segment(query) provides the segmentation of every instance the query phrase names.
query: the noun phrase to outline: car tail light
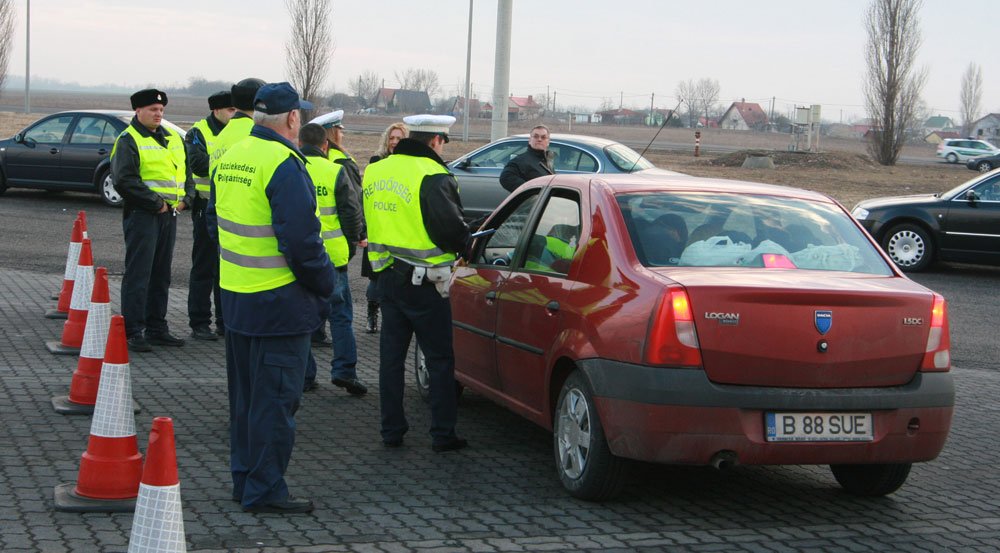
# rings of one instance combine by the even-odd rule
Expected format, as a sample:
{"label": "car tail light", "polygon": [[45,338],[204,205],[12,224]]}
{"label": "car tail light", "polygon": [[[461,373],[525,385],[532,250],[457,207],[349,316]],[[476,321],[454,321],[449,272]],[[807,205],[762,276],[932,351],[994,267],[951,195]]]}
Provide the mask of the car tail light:
{"label": "car tail light", "polygon": [[939,152],[943,151],[944,147],[944,143],[939,143],[937,146],[936,151]]}
{"label": "car tail light", "polygon": [[928,371],[944,372],[950,370],[951,366],[950,359],[950,337],[946,302],[942,296],[935,294],[932,308],[930,328],[921,370]]}
{"label": "car tail light", "polygon": [[683,289],[668,288],[662,297],[651,322],[646,351],[646,359],[648,363],[656,365],[689,366],[700,366],[702,361],[697,334],[694,323],[693,312],[687,293]]}

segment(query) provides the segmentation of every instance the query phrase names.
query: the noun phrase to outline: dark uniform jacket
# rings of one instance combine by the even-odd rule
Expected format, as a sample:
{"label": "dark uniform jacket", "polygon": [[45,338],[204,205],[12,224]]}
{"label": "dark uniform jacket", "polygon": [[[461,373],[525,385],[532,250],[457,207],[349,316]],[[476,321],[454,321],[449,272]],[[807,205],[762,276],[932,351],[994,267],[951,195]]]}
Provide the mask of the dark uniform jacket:
{"label": "dark uniform jacket", "polygon": [[[333,186],[338,218],[343,232],[348,242],[350,253],[353,257],[357,242],[361,239],[363,227],[363,217],[357,189],[346,172],[345,168],[338,172],[336,181]],[[302,152],[307,158],[316,157],[328,160],[327,154],[315,146],[307,145],[302,148]]]}
{"label": "dark uniform jacket", "polygon": [[[305,167],[305,158],[297,147],[271,129],[256,124],[251,131],[251,136],[282,143],[294,153],[277,167],[265,189],[272,210],[272,225],[280,250],[297,280],[278,288],[257,293],[241,293],[222,290],[223,311],[227,329],[249,336],[286,336],[312,333],[323,324],[329,311],[329,298],[333,292],[335,277],[334,269],[320,237],[320,223],[316,215],[316,193]],[[217,241],[218,233],[215,200],[217,196],[213,174],[211,198],[206,212],[210,233]]]}
{"label": "dark uniform jacket", "polygon": [[500,183],[507,190],[512,192],[525,182],[537,177],[554,174],[551,151],[545,150],[535,150],[529,146],[526,152],[519,155],[506,164],[500,176]]}
{"label": "dark uniform jacket", "polygon": [[[194,175],[208,175],[209,169],[209,155],[207,151],[207,141],[200,130],[198,128],[192,127],[186,134],[185,138],[188,170]],[[216,136],[221,132],[225,125],[216,118],[211,112],[205,119],[207,124]]]}
{"label": "dark uniform jacket", "polygon": [[[132,210],[141,210],[156,214],[164,204],[164,200],[143,183],[140,174],[140,161],[139,150],[133,137],[124,132],[118,139],[111,165],[115,189],[123,198],[123,216],[127,216]],[[151,136],[164,147],[168,147],[166,136],[173,134],[161,124],[155,131],[148,130],[134,116],[130,124],[144,137]],[[185,186],[185,194],[182,200],[186,206],[191,207],[195,192],[194,183],[191,177],[190,167],[188,168]]]}

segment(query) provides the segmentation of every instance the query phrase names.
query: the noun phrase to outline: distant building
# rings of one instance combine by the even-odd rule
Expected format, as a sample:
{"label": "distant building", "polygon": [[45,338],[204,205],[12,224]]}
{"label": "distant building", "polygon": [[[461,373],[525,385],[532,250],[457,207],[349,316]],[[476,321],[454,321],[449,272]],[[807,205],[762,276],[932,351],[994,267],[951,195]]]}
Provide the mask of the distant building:
{"label": "distant building", "polygon": [[[449,99],[446,103],[447,107],[444,111],[445,114],[451,115],[457,118],[463,118],[465,113],[466,99],[460,96],[456,96]],[[473,98],[468,101],[469,111],[470,118],[479,118],[482,110],[481,104],[479,100]]]}
{"label": "distant building", "polygon": [[598,113],[603,124],[622,125],[639,125],[643,124],[645,114],[632,110],[624,108],[603,111]]}
{"label": "distant building", "polygon": [[981,118],[973,123],[970,132],[972,136],[978,139],[987,140],[996,144],[1000,138],[1000,113],[991,113]]}
{"label": "distant building", "polygon": [[481,106],[478,116],[480,118],[488,119],[492,119],[493,107],[491,103],[487,102]]}
{"label": "distant building", "polygon": [[937,115],[930,117],[925,121],[923,126],[925,131],[929,133],[936,130],[942,131],[954,128],[955,124],[951,118],[946,116]]}
{"label": "distant building", "polygon": [[426,113],[431,111],[432,107],[429,97],[426,92],[399,89],[381,88],[374,97],[370,105],[385,113]]}
{"label": "distant building", "polygon": [[644,110],[644,123],[648,126],[659,126],[663,125],[665,121],[672,119],[677,119],[678,117],[673,110],[667,109],[653,109],[652,111],[648,110]]}
{"label": "distant building", "polygon": [[535,102],[532,95],[525,97],[520,97],[510,96],[508,100],[508,118],[510,121],[521,120],[530,120],[540,117],[542,110],[542,106]]}
{"label": "distant building", "polygon": [[961,138],[960,132],[952,131],[935,130],[927,134],[924,139],[925,142],[933,144],[940,144],[946,139]]}
{"label": "distant building", "polygon": [[768,122],[768,117],[759,104],[749,102],[742,101],[738,102],[733,102],[723,115],[718,120],[718,124],[720,128],[732,130],[756,130],[760,131],[767,130]]}

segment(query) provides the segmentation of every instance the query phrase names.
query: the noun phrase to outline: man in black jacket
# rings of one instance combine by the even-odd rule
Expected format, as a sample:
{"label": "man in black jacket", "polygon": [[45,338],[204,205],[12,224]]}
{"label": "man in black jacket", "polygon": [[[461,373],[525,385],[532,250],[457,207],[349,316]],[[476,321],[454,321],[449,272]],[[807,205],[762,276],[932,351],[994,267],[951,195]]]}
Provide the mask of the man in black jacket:
{"label": "man in black jacket", "polygon": [[548,149],[550,138],[549,129],[543,125],[538,125],[531,130],[527,151],[519,155],[507,163],[500,175],[500,183],[507,190],[512,192],[525,182],[537,177],[554,174],[552,163],[553,154]]}

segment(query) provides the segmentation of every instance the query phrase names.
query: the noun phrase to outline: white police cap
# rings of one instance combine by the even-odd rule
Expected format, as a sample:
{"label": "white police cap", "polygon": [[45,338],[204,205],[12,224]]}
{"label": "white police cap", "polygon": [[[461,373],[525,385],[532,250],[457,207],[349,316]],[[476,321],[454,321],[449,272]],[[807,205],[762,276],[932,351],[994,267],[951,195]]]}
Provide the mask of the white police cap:
{"label": "white police cap", "polygon": [[325,128],[331,128],[335,127],[344,128],[342,121],[343,121],[344,110],[341,109],[320,115],[312,119],[309,123],[317,124]]}
{"label": "white police cap", "polygon": [[420,114],[404,117],[403,120],[410,128],[410,132],[420,132],[448,134],[451,126],[456,122],[456,117],[445,115]]}

